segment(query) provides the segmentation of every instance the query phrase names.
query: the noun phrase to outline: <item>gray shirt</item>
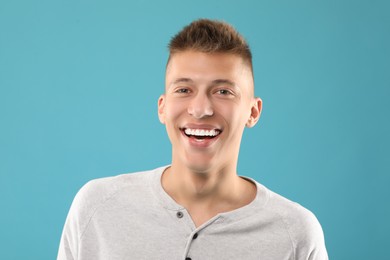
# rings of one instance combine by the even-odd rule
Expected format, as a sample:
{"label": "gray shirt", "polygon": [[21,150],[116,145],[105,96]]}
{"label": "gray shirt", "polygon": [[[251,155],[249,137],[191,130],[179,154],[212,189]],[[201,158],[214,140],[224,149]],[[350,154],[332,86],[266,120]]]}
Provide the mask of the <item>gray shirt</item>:
{"label": "gray shirt", "polygon": [[154,170],[93,180],[86,184],[77,194],[72,204],[63,230],[57,259],[76,259],[80,260],[101,259],[162,259],[166,260],[205,259],[254,259],[258,260],[307,259],[323,260],[328,259],[321,227],[315,216],[309,211],[298,204],[290,201],[271,191],[255,181],[247,178],[257,185],[257,197],[249,204],[241,208],[228,212],[219,214],[197,228],[185,208],[175,202],[164,190],[161,185],[161,176],[166,166]]}

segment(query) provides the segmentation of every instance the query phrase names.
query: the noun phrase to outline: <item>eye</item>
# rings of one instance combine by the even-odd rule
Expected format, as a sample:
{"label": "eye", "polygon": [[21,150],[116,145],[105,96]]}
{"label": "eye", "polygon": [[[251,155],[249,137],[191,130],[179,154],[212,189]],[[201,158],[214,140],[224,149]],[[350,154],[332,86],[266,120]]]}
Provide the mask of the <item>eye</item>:
{"label": "eye", "polygon": [[216,93],[220,95],[233,95],[233,94],[230,90],[226,89],[218,89]]}
{"label": "eye", "polygon": [[187,94],[190,93],[190,89],[186,88],[179,88],[175,90],[175,93],[183,94]]}

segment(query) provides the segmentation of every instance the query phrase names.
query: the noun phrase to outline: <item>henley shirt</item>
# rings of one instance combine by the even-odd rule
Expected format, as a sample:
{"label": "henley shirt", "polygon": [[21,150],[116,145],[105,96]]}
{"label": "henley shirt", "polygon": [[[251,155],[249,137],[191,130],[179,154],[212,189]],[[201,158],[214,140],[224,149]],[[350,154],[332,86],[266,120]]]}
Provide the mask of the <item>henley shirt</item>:
{"label": "henley shirt", "polygon": [[137,259],[190,260],[218,259],[251,260],[328,260],[322,228],[314,215],[303,207],[271,191],[251,178],[243,177],[256,184],[257,194],[254,200],[244,207],[217,215],[199,227],[195,226],[188,212],[165,192],[161,184],[161,176],[167,166],[153,170],[92,180],[82,187],[75,197],[67,217],[62,235],[57,260]]}

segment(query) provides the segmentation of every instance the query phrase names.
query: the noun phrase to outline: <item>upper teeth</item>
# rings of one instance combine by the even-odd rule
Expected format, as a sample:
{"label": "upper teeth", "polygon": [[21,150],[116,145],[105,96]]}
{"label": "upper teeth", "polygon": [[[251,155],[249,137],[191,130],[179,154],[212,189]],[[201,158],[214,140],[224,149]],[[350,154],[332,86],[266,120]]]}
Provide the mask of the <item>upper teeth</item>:
{"label": "upper teeth", "polygon": [[213,130],[196,129],[191,129],[187,128],[186,127],[185,132],[187,135],[204,136],[215,136],[219,134],[219,130],[211,129]]}

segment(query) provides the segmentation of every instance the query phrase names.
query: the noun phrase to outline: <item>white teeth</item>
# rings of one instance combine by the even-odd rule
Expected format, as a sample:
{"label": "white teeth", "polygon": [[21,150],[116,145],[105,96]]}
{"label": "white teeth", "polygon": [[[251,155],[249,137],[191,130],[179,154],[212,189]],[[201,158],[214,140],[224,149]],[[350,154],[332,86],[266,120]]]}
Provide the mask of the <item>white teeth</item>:
{"label": "white teeth", "polygon": [[183,131],[185,131],[185,134],[189,135],[200,136],[216,136],[221,132],[218,130],[214,129],[210,130],[200,129],[191,129],[187,128]]}

